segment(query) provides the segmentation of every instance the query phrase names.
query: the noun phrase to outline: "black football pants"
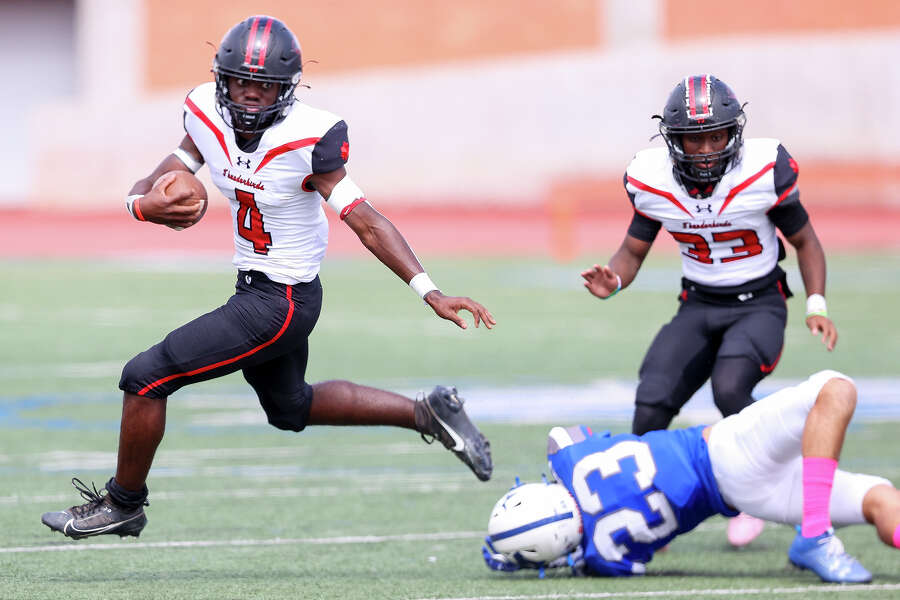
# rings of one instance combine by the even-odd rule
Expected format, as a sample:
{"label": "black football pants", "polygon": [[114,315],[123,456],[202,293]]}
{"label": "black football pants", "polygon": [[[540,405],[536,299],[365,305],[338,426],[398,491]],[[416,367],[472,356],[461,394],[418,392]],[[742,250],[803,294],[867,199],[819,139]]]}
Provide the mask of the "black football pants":
{"label": "black football pants", "polygon": [[651,430],[665,429],[692,395],[710,378],[716,405],[724,417],[738,412],[753,401],[752,391],[756,384],[775,368],[783,347],[787,310],[784,295],[774,286],[743,302],[731,297],[711,302],[692,292],[684,292],[679,298],[681,305],[675,317],[657,333],[640,367],[632,432],[639,435]]}

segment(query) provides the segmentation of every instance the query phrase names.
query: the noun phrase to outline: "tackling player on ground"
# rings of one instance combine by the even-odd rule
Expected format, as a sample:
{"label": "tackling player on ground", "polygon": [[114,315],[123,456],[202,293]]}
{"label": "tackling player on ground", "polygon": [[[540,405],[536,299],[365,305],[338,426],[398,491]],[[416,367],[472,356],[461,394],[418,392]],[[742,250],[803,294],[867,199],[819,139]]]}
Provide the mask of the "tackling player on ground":
{"label": "tackling player on ground", "polygon": [[[635,212],[624,240],[606,266],[595,265],[581,273],[589,292],[605,300],[632,283],[662,226],[678,241],[682,255],[683,275],[677,315],[657,333],[640,367],[632,430],[636,434],[667,428],[678,411],[709,378],[714,400],[723,416],[735,414],[753,402],[752,391],[758,382],[774,370],[782,352],[787,314],[786,299],[790,296],[785,273],[776,263],[785,255],[776,227],[795,249],[807,297],[806,323],[812,334],[820,334],[828,350],[834,349],[838,330],[827,315],[825,297],[826,266],[824,252],[798,195],[798,165],[778,140],[766,138],[742,139],[745,117],[742,106],[729,86],[710,74],[686,77],[671,93],[660,118],[659,131],[667,145],[638,152],[627,169],[623,182]],[[746,545],[761,532],[763,523],[740,517],[729,525],[729,541],[736,546]]]}
{"label": "tackling player on ground", "polygon": [[147,478],[156,450],[164,434],[167,398],[181,387],[240,370],[257,395],[270,424],[280,429],[300,431],[309,425],[391,425],[417,430],[427,442],[436,438],[468,465],[480,480],[490,479],[492,464],[489,443],[467,417],[455,388],[439,386],[419,401],[345,381],[305,382],[309,336],[318,318],[323,294],[318,275],[328,239],[328,224],[321,205],[323,199],[358,236],[366,248],[422,297],[438,316],[467,328],[459,310],[471,311],[475,325],[490,328],[496,323],[488,309],[469,298],[446,296],[433,284],[400,232],[372,206],[344,169],[349,155],[347,124],[334,114],[294,101],[302,70],[300,46],[294,34],[278,19],[257,15],[237,24],[226,34],[216,54],[213,69],[215,81],[198,86],[185,98],[183,119],[186,133],[177,149],[133,187],[125,205],[135,218],[176,227],[189,227],[201,217],[199,207],[181,205],[182,196],[167,197],[159,191],[171,181],[170,171],[195,171],[207,163],[213,182],[230,202],[235,246],[233,263],[238,272],[235,294],[222,306],[171,332],[163,341],[132,359],[124,368],[119,386],[124,392],[116,475],[107,482],[105,496],[73,479],[87,504],[44,514],[41,520],[49,527],[75,539],[102,534],[139,535],[146,522]]}
{"label": "tackling player on ground", "polygon": [[573,567],[576,574],[623,576],[643,574],[655,551],[715,514],[730,516],[741,510],[758,518],[800,526],[787,555],[797,567],[814,571],[825,582],[858,583],[871,581],[871,574],[843,548],[831,525],[874,524],[878,536],[885,545],[900,549],[900,493],[886,478],[837,470],[837,462],[856,403],[856,388],[849,378],[834,371],[822,371],[798,385],[783,389],[710,426],[654,431],[642,435],[594,433],[587,426],[551,429],[547,453],[555,482],[517,485],[494,505],[483,555],[488,567],[507,572],[524,568]]}

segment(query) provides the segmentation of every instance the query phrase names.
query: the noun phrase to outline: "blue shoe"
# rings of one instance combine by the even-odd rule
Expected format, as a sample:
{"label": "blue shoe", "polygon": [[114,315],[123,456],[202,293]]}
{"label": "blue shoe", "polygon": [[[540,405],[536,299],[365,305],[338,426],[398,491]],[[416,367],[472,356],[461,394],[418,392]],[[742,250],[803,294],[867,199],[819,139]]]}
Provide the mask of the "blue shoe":
{"label": "blue shoe", "polygon": [[834,534],[834,530],[830,527],[826,532],[818,536],[810,538],[804,537],[798,532],[789,549],[788,556],[791,563],[800,568],[812,570],[825,582],[842,583],[869,583],[873,576],[854,558],[845,552],[842,542]]}

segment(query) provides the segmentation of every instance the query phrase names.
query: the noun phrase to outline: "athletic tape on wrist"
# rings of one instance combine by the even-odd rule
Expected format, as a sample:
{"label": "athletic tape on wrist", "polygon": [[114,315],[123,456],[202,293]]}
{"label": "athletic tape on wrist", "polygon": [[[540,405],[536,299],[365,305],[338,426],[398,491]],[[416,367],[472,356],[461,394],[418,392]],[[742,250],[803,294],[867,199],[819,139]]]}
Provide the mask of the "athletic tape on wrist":
{"label": "athletic tape on wrist", "polygon": [[438,290],[438,288],[424,271],[417,274],[410,280],[409,285],[419,296],[419,297],[424,299],[424,297],[429,291]]}
{"label": "athletic tape on wrist", "polygon": [[826,301],[823,295],[819,294],[812,294],[807,298],[806,315],[807,317],[812,316],[820,316],[827,317],[827,308]]}
{"label": "athletic tape on wrist", "polygon": [[146,220],[143,216],[140,210],[140,204],[139,200],[144,197],[142,194],[129,195],[125,200],[125,206],[129,213],[136,219],[140,221],[144,221]]}
{"label": "athletic tape on wrist", "polygon": [[202,167],[203,163],[198,161],[182,148],[178,147],[171,153],[174,155],[193,173],[195,173]]}

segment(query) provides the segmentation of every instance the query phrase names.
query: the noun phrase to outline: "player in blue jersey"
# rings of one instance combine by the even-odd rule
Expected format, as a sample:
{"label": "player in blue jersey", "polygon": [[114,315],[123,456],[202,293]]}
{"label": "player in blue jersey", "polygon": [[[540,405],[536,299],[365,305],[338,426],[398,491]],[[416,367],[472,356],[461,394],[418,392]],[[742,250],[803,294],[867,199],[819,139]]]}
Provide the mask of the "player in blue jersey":
{"label": "player in blue jersey", "polygon": [[788,553],[791,563],[811,570],[826,582],[869,582],[872,575],[845,551],[832,526],[871,523],[884,543],[900,549],[900,492],[885,478],[839,470],[836,463],[856,404],[856,390],[850,378],[834,371],[821,371],[799,385],[786,388],[711,426],[653,431],[643,435],[595,433],[585,426],[551,429],[547,454],[554,482],[517,485],[495,504],[490,520],[483,556],[491,569],[504,571],[569,566],[577,573],[602,576],[642,575],[654,552],[713,515],[735,516],[739,510],[772,522],[801,525]]}

